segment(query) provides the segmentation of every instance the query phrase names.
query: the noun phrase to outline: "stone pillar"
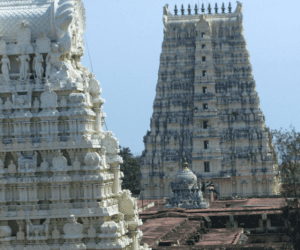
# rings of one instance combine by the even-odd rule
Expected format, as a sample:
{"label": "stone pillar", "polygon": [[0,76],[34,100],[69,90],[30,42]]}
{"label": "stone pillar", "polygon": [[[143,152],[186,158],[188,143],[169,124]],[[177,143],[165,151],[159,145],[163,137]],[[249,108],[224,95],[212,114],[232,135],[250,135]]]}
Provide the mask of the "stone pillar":
{"label": "stone pillar", "polygon": [[60,196],[59,193],[59,185],[53,185],[49,188],[51,188],[51,192],[52,196],[51,197],[51,201],[59,201]]}
{"label": "stone pillar", "polygon": [[95,128],[96,133],[98,133],[104,129],[102,129],[102,125],[101,116],[102,108],[94,108],[95,114],[96,112]]}
{"label": "stone pillar", "polygon": [[238,222],[234,220],[234,216],[232,215],[229,216],[229,221],[227,221],[227,228],[238,228]]}
{"label": "stone pillar", "polygon": [[5,195],[5,186],[3,185],[1,186],[0,187],[0,202],[6,202]]}
{"label": "stone pillar", "polygon": [[139,250],[138,233],[138,228],[137,230],[138,223],[135,221],[130,221],[129,223],[128,221],[128,226],[129,232],[132,236],[133,241],[131,250]]}
{"label": "stone pillar", "polygon": [[114,189],[113,192],[116,193],[118,193],[120,190],[120,180],[119,182],[120,178],[119,174],[120,170],[120,166],[118,165],[114,166],[113,165],[114,179],[114,187],[113,185]]}

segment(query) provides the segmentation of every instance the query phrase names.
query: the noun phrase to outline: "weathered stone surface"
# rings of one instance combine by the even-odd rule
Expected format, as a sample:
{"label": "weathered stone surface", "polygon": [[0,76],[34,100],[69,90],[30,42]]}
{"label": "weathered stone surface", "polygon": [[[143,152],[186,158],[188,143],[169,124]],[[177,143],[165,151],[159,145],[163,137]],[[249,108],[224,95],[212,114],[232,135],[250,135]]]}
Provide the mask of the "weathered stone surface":
{"label": "weathered stone surface", "polygon": [[198,179],[209,181],[213,183],[217,192],[222,196],[233,196],[270,195],[277,192],[277,188],[274,178],[276,163],[276,156],[269,130],[265,125],[265,118],[260,108],[260,102],[256,90],[248,51],[243,33],[243,25],[242,4],[238,3],[236,10],[232,13],[188,15],[172,15],[167,4],[164,8],[164,36],[155,98],[153,106],[153,113],[150,124],[151,128],[144,138],[145,148],[141,158],[142,185],[145,189],[143,197],[154,198],[171,195],[170,181],[173,180],[182,163],[182,159],[186,157],[192,171],[197,175]]}

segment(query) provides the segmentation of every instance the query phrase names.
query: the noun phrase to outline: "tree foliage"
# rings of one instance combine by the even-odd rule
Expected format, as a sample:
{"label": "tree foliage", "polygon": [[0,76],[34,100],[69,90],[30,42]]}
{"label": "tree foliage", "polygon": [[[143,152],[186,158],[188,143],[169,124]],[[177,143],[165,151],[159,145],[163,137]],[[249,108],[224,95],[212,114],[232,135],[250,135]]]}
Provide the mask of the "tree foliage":
{"label": "tree foliage", "polygon": [[299,207],[300,187],[299,182],[300,178],[300,133],[296,131],[294,127],[290,126],[290,130],[285,130],[281,129],[272,131],[274,140],[274,145],[277,151],[279,162],[278,177],[281,184],[281,190],[282,194],[286,197],[287,205],[283,209],[283,215],[286,220],[287,224],[288,234],[291,238],[291,244],[294,249],[300,249],[300,220]]}
{"label": "tree foliage", "polygon": [[123,164],[121,164],[121,170],[124,174],[122,185],[122,189],[129,189],[133,194],[137,193],[140,189],[140,157],[134,157],[131,151],[128,147],[121,147],[120,145],[120,156],[122,156],[123,160]]}
{"label": "tree foliage", "polygon": [[296,131],[294,127],[289,130],[273,130],[274,144],[277,151],[279,162],[278,177],[281,183],[282,189],[283,194],[287,197],[299,197],[300,191],[299,185],[300,155],[300,133]]}

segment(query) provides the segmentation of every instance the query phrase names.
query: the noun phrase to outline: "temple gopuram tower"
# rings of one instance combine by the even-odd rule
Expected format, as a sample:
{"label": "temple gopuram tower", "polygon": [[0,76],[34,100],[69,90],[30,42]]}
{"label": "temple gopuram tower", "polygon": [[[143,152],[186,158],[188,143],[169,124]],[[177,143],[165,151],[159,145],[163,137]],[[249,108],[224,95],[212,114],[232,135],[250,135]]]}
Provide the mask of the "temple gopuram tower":
{"label": "temple gopuram tower", "polygon": [[213,11],[210,4],[207,10],[202,6],[201,10],[196,7],[192,10],[189,4],[187,11],[182,6],[179,11],[175,5],[174,15],[170,12],[168,4],[163,8],[164,37],[154,103],[150,129],[144,138],[145,148],[142,155],[141,164],[141,185],[144,189],[144,197],[151,198],[163,197],[171,195],[170,181],[174,181],[175,176],[182,164],[182,159],[186,158],[192,171],[196,174],[198,179],[212,182],[217,192],[222,196],[259,196],[276,194],[277,190],[274,178],[277,158],[272,142],[272,137],[268,129],[265,125],[265,118],[260,108],[260,102],[257,92],[243,30],[243,23],[242,4],[237,1],[237,7],[233,12],[230,2],[227,14],[223,3],[220,12],[216,4]]}
{"label": "temple gopuram tower", "polygon": [[81,0],[12,0],[0,2],[0,60],[1,64],[0,87],[0,250],[54,250],[125,249],[129,250],[148,249],[139,245],[142,233],[137,227],[143,223],[138,217],[137,202],[131,195],[130,190],[121,190],[121,179],[120,164],[123,160],[119,155],[119,142],[110,131],[104,132],[103,126],[105,114],[101,111],[104,101],[100,96],[102,90],[93,73],[80,63],[86,46],[82,36],[85,30],[85,10]]}

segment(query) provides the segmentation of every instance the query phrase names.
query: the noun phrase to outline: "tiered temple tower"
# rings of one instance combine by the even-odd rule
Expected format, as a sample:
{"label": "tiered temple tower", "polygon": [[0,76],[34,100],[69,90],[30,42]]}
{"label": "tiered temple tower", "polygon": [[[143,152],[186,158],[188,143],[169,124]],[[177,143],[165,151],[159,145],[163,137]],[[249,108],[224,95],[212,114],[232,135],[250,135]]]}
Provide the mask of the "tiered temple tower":
{"label": "tiered temple tower", "polygon": [[1,65],[0,86],[0,238],[0,250],[49,250],[120,249],[135,250],[148,248],[138,246],[142,232],[136,228],[143,223],[138,218],[137,203],[128,190],[121,190],[121,174],[119,164],[123,162],[119,154],[119,142],[110,131],[105,133],[102,126],[105,115],[102,111],[104,100],[100,97],[101,89],[100,84],[89,70],[80,63],[84,50],[85,11],[81,0],[36,0],[0,1],[0,31],[1,35],[0,46]]}
{"label": "tiered temple tower", "polygon": [[213,15],[210,4],[206,14],[203,4],[200,10],[195,5],[194,14],[189,6],[186,13],[183,7],[179,11],[175,5],[174,16],[166,5],[163,12],[164,34],[156,94],[153,107],[154,109],[150,124],[151,128],[144,137],[145,149],[142,154],[141,165],[142,178],[141,185],[144,189],[144,197],[151,198],[170,196],[171,189],[170,184],[182,163],[182,159],[186,158],[193,172],[197,175],[198,179],[209,181],[213,183],[217,192],[222,196],[258,196],[275,194],[277,190],[274,178],[277,159],[269,130],[265,125],[265,118],[260,108],[260,102],[256,89],[251,67],[249,54],[243,32],[243,25],[242,4],[238,1],[236,9],[233,13],[230,3],[227,14],[223,3],[220,13],[216,4]]}

